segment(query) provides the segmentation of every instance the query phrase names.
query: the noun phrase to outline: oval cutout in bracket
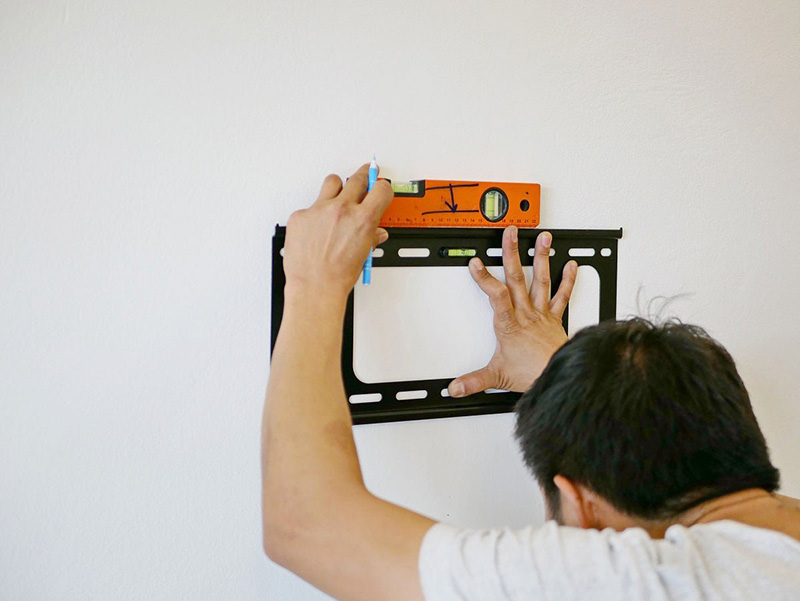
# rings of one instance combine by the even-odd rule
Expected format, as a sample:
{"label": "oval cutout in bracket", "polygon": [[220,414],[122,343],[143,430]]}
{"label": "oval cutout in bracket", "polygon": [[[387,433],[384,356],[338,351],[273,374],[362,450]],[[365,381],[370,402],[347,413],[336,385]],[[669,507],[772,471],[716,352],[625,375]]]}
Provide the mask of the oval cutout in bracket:
{"label": "oval cutout in bracket", "polygon": [[402,258],[425,258],[430,256],[430,248],[399,248],[398,251],[398,256]]}
{"label": "oval cutout in bracket", "polygon": [[569,256],[574,257],[591,257],[595,256],[596,252],[594,248],[570,248],[568,252]]}
{"label": "oval cutout in bracket", "polygon": [[358,394],[350,395],[349,400],[350,404],[375,403],[381,401],[382,397],[382,393],[365,393],[363,394]]}
{"label": "oval cutout in bracket", "polygon": [[409,391],[404,391],[398,392],[395,396],[397,400],[417,400],[427,398],[428,394],[427,390],[411,390]]}

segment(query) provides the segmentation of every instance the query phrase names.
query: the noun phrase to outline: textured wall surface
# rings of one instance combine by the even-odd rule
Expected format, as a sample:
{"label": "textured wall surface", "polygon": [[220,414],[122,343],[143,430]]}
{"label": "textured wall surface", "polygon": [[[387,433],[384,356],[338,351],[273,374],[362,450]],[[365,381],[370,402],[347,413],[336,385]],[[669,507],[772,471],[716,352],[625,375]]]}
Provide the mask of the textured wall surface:
{"label": "textured wall surface", "polygon": [[[313,200],[326,173],[348,174],[375,152],[389,177],[537,181],[543,185],[543,225],[555,228],[626,228],[620,251],[619,315],[637,312],[637,297],[684,294],[670,312],[708,328],[735,356],[789,494],[800,495],[800,369],[797,226],[800,222],[800,3],[783,1],[633,2],[390,2],[6,0],[0,3],[0,597],[4,599],[322,599],[322,595],[265,559],[260,548],[259,419],[268,370],[271,232],[274,225]],[[376,493],[438,518],[478,526],[542,521],[541,503],[516,454],[509,415],[358,427],[356,437],[368,483]],[[427,299],[446,298],[434,283]]]}

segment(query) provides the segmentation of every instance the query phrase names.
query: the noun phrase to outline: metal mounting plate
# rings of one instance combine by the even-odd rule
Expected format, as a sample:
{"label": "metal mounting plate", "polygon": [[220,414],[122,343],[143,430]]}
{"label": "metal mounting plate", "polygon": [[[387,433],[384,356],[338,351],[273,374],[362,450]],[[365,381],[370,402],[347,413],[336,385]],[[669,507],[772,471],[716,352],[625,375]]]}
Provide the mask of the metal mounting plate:
{"label": "metal mounting plate", "polygon": [[[348,299],[344,323],[342,358],[342,373],[347,396],[370,394],[381,396],[376,402],[349,404],[354,424],[511,412],[520,394],[511,392],[481,393],[458,399],[442,395],[452,378],[378,383],[363,383],[354,373],[353,327],[354,323],[354,295],[352,291]],[[446,249],[474,249],[476,254],[487,266],[502,265],[502,257],[486,255],[489,249],[501,247],[502,229],[432,228],[389,228],[390,239],[382,245],[383,255],[373,257],[373,267],[401,267],[466,266],[471,256],[448,256]],[[557,290],[564,265],[570,260],[594,267],[600,279],[599,320],[616,319],[617,259],[618,240],[622,237],[622,230],[548,230],[553,237],[552,246],[555,253],[551,258],[552,290]],[[273,239],[271,349],[275,346],[283,312],[285,279],[282,254],[286,228],[277,225]],[[519,250],[524,262],[541,229],[520,229],[519,234]],[[428,249],[428,256],[401,257],[398,253],[400,248]],[[424,390],[425,398],[398,400],[397,394]],[[579,256],[570,256],[570,249],[583,249]],[[563,319],[565,328],[568,324],[568,309]]]}

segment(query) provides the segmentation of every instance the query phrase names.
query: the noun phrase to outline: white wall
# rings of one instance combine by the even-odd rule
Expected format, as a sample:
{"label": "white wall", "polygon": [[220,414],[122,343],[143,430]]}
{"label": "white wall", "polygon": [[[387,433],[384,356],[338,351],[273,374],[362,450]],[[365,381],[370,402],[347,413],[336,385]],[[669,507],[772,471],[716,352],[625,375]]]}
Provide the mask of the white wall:
{"label": "white wall", "polygon": [[[646,297],[689,293],[672,312],[707,327],[736,357],[789,494],[799,495],[800,343],[797,229],[800,222],[800,4],[793,2],[441,2],[275,2],[7,0],[0,4],[0,593],[2,599],[319,599],[323,596],[263,558],[260,546],[258,441],[261,404],[268,373],[271,232],[274,225],[313,200],[325,173],[345,175],[376,152],[388,176],[536,181],[543,185],[543,224],[553,228],[626,228],[620,250],[619,315],[634,313],[640,286]],[[541,502],[516,457],[509,415],[359,427],[356,435],[367,478],[376,493],[454,523],[480,525],[541,521]]]}

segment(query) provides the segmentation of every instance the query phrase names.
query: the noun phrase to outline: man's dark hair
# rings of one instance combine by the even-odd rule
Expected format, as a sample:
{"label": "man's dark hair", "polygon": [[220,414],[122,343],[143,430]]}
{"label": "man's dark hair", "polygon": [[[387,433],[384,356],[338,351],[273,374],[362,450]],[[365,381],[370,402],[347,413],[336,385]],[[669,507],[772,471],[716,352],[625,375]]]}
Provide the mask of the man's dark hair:
{"label": "man's dark hair", "polygon": [[627,321],[605,322],[582,330],[557,351],[542,374],[518,402],[516,432],[525,461],[544,490],[550,509],[558,516],[561,498],[552,478],[560,474],[600,495],[621,512],[647,519],[668,519],[710,499],[748,488],[760,488],[772,492],[779,486],[779,472],[770,462],[766,443],[753,412],[747,392],[729,353],[701,328],[674,322],[656,325],[639,317]]}

